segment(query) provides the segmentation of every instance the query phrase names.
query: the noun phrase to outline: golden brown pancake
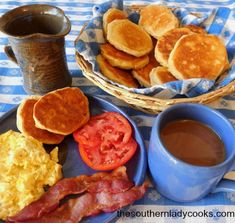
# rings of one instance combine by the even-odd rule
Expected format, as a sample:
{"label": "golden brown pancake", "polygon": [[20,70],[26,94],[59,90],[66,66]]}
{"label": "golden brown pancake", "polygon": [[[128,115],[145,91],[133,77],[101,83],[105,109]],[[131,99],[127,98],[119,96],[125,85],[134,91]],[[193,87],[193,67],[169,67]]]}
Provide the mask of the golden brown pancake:
{"label": "golden brown pancake", "polygon": [[160,67],[155,68],[154,67],[150,73],[150,80],[151,86],[153,86],[159,84],[163,84],[169,82],[178,80],[168,71],[169,70],[165,67],[164,67],[158,66]]}
{"label": "golden brown pancake", "polygon": [[138,69],[143,67],[148,64],[149,60],[148,54],[141,57],[135,57],[119,50],[112,46],[112,45],[108,43],[100,45],[100,47],[102,56],[113,66],[116,67],[123,69]]}
{"label": "golden brown pancake", "polygon": [[40,96],[32,96],[23,101],[22,101],[17,110],[17,127],[22,134],[26,136],[30,136],[45,144],[59,144],[64,138],[64,136],[62,135],[57,134],[49,132],[50,131],[40,129],[35,126],[35,122],[33,118],[33,110],[34,106],[36,103],[40,98]]}
{"label": "golden brown pancake", "polygon": [[140,84],[145,87],[151,87],[150,79],[149,75],[152,69],[158,66],[159,66],[159,64],[156,60],[154,56],[153,50],[149,55],[149,63],[144,67],[140,69],[132,70],[132,72],[133,76],[137,79]]}
{"label": "golden brown pancake", "polygon": [[194,78],[206,78],[211,80],[215,80],[223,71],[228,62],[227,52],[225,47],[221,40],[215,35],[203,34],[191,34],[182,37],[176,44],[170,55],[168,62],[169,66],[169,70],[176,78],[181,80],[185,79]]}
{"label": "golden brown pancake", "polygon": [[176,43],[182,36],[187,35],[192,33],[190,29],[186,28],[176,28],[169,31],[159,38],[156,45],[155,50],[155,57],[159,63],[163,66],[168,66],[168,59],[170,54],[174,47]]}
{"label": "golden brown pancake", "polygon": [[192,32],[200,34],[206,34],[207,33],[206,30],[199,26],[194,25],[190,24],[191,25],[185,25],[184,28],[187,28],[191,30]]}
{"label": "golden brown pancake", "polygon": [[133,88],[138,88],[138,84],[131,74],[128,72],[124,70],[114,67],[108,63],[108,62],[101,54],[96,57],[101,73],[109,79],[113,81],[128,87]]}
{"label": "golden brown pancake", "polygon": [[125,19],[127,18],[127,14],[123,11],[119,10],[115,8],[110,8],[103,16],[103,27],[105,35],[107,34],[107,28],[108,24],[114,20],[121,19]]}
{"label": "golden brown pancake", "polygon": [[41,97],[35,105],[33,112],[33,117],[38,128],[45,129],[51,132],[63,135],[67,135],[72,133],[76,130],[84,125],[89,119],[89,112],[88,99],[79,88],[70,88],[65,88],[53,91]]}
{"label": "golden brown pancake", "polygon": [[123,20],[115,20],[108,24],[107,35],[107,40],[116,48],[131,55],[138,57],[140,57],[147,54],[152,50],[153,46],[151,38],[148,33],[145,32],[141,27],[130,21],[126,19],[121,19]]}
{"label": "golden brown pancake", "polygon": [[179,21],[169,8],[165,6],[161,5],[148,5],[141,10],[140,15],[139,25],[143,27],[149,34],[157,39],[170,30],[179,27]]}

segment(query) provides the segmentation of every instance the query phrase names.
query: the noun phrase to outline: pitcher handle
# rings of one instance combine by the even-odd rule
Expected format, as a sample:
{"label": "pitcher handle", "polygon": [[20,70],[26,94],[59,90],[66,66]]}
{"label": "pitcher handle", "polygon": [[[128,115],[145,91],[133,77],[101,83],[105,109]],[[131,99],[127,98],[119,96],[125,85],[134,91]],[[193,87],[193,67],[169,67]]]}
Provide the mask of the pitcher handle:
{"label": "pitcher handle", "polygon": [[11,46],[10,45],[6,45],[4,48],[4,50],[8,58],[13,62],[17,64],[18,64],[17,60]]}
{"label": "pitcher handle", "polygon": [[[231,192],[235,193],[235,179],[233,176],[233,179],[229,178],[231,179],[225,178],[227,179],[222,179],[217,185],[212,192],[212,193],[223,192]],[[235,171],[235,162],[234,162],[230,169],[230,171]],[[228,174],[231,172],[226,173]]]}

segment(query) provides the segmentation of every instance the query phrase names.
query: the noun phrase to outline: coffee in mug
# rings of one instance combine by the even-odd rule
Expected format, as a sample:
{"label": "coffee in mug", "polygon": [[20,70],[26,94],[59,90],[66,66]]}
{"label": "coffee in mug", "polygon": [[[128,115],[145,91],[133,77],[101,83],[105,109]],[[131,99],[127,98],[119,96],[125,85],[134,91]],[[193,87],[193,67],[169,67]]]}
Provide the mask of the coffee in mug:
{"label": "coffee in mug", "polygon": [[[230,171],[235,170],[235,131],[233,125],[219,112],[203,105],[190,103],[182,103],[171,106],[159,114],[154,121],[149,142],[148,157],[149,168],[153,182],[160,194],[175,201],[184,202],[194,201],[202,198],[209,193],[226,192],[235,192],[235,185],[233,181],[223,179],[223,176]],[[194,142],[199,144],[194,148],[191,147]],[[197,139],[193,138],[191,133],[196,135]],[[212,143],[212,145],[205,145],[208,143]],[[177,136],[172,136],[177,132]],[[183,150],[181,155],[179,150]],[[209,159],[210,155],[214,159]],[[216,145],[217,148],[211,148]],[[200,148],[201,152],[197,153]],[[183,131],[183,138],[181,135]],[[211,153],[218,153],[216,155]]]}
{"label": "coffee in mug", "polygon": [[225,150],[224,145],[222,141],[218,135],[209,127],[197,121],[191,120],[178,120],[168,123],[160,132],[160,137],[164,145],[172,155],[181,160],[185,162],[193,165],[202,166],[213,166],[223,162],[225,159]]}

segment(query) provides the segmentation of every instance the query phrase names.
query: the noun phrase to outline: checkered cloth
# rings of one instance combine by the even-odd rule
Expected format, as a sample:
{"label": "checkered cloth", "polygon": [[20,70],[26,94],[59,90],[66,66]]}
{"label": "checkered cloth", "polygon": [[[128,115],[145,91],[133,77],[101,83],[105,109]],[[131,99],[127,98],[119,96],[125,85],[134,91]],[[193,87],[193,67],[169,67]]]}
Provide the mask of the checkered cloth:
{"label": "checkered cloth", "polygon": [[[69,69],[73,79],[72,85],[81,89],[87,94],[98,96],[118,106],[127,113],[136,123],[146,144],[146,148],[148,148],[148,141],[150,137],[151,128],[156,115],[150,115],[133,109],[124,102],[108,94],[85,78],[75,61],[74,52],[74,41],[77,37],[84,23],[88,21],[92,18],[92,10],[94,6],[105,1],[99,0],[35,0],[2,0],[0,3],[0,15],[11,9],[22,5],[29,4],[43,3],[54,5],[61,8],[69,18],[72,24],[71,32],[66,37],[66,54]],[[121,218],[116,222],[121,223],[148,223],[219,223],[234,223],[234,217],[226,218],[216,216],[217,211],[235,211],[235,193],[230,192],[224,193],[210,194],[201,200],[190,203],[179,203],[168,200],[159,194],[155,188],[151,187],[146,194],[143,199],[139,200],[133,205],[130,206],[129,211],[169,211],[202,211],[206,210],[214,212],[213,217],[203,218],[163,218],[140,217],[136,218]],[[156,2],[166,4],[170,7],[174,7],[183,8],[191,12],[199,12],[203,14],[210,12],[214,8],[220,8],[217,12],[215,25],[212,27],[225,41],[228,47],[229,54],[232,55],[235,46],[234,42],[235,38],[231,30],[235,28],[234,20],[229,18],[235,17],[234,9],[235,5],[235,0],[165,0]],[[4,52],[4,45],[8,44],[8,39],[4,34],[0,33],[0,116],[4,115],[22,101],[27,95],[22,86],[23,80],[19,67],[9,60]],[[222,113],[235,125],[235,93],[207,105]],[[123,5],[147,4],[155,2],[155,0],[126,0]],[[215,20],[213,16],[210,19]]]}

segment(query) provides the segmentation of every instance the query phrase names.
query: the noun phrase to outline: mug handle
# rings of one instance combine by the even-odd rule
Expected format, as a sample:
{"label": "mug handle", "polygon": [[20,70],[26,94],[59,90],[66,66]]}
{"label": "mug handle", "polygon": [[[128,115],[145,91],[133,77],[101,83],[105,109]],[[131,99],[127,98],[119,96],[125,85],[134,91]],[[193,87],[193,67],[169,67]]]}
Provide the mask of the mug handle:
{"label": "mug handle", "polygon": [[231,180],[224,179],[222,180],[217,184],[216,188],[214,188],[211,192],[211,193],[226,192],[234,192],[235,194],[235,181]]}
{"label": "mug handle", "polygon": [[[228,179],[222,179],[213,190],[212,193],[223,192],[234,192],[235,194],[235,178],[234,180]],[[235,170],[235,161],[230,169],[230,171],[231,171]]]}
{"label": "mug handle", "polygon": [[10,60],[18,65],[18,63],[14,53],[11,46],[10,45],[6,45],[4,48],[4,50],[7,56]]}

